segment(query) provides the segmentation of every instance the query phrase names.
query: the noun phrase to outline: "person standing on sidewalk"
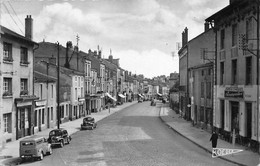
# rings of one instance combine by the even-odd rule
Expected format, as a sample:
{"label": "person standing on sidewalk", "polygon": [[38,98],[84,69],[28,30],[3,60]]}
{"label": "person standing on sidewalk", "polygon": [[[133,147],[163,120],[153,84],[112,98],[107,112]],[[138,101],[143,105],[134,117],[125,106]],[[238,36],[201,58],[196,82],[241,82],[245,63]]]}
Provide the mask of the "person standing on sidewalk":
{"label": "person standing on sidewalk", "polygon": [[212,135],[210,139],[210,140],[212,143],[212,148],[216,148],[217,146],[218,135],[214,130],[212,134]]}

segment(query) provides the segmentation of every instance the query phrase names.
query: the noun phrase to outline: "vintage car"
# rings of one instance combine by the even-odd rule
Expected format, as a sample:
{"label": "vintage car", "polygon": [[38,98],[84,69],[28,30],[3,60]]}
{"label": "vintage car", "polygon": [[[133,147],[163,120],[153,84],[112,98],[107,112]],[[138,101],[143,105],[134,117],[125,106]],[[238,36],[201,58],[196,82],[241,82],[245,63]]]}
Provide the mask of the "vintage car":
{"label": "vintage car", "polygon": [[92,129],[92,131],[95,127],[96,129],[97,123],[96,124],[95,119],[92,117],[86,117],[83,119],[83,123],[81,124],[81,128],[82,130],[87,129]]}
{"label": "vintage car", "polygon": [[70,135],[69,137],[67,130],[66,130],[62,128],[58,129],[55,129],[49,132],[49,136],[48,141],[52,146],[59,145],[61,147],[62,147],[66,144],[69,144],[72,138],[71,137]]}
{"label": "vintage car", "polygon": [[39,136],[33,135],[35,136],[28,137],[21,140],[19,144],[19,155],[22,160],[22,162],[26,160],[27,159],[37,159],[42,160],[45,155],[51,155],[52,153],[52,149],[51,144],[49,144],[45,138],[41,136]]}

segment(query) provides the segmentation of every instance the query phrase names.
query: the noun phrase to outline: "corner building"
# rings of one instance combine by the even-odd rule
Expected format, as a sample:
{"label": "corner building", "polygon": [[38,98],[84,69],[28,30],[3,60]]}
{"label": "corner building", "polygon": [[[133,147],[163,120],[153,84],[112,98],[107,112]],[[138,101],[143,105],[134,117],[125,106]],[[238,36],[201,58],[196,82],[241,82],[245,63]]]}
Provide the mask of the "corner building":
{"label": "corner building", "polygon": [[[216,82],[214,86],[215,91],[214,96],[215,99],[213,117],[213,127],[218,130],[224,140],[232,142],[233,132],[235,132],[236,138],[236,143],[247,145],[251,147],[258,147],[259,143],[259,119],[259,107],[257,107],[259,95],[259,85],[257,85],[257,69],[257,58],[256,54],[257,44],[257,23],[254,18],[257,18],[257,8],[259,8],[257,1],[251,0],[231,0],[229,5],[205,20],[214,27],[216,38],[216,52],[215,59],[217,75],[216,76]],[[246,44],[249,48],[246,50],[242,50],[239,44],[241,35],[245,35],[247,39]]]}

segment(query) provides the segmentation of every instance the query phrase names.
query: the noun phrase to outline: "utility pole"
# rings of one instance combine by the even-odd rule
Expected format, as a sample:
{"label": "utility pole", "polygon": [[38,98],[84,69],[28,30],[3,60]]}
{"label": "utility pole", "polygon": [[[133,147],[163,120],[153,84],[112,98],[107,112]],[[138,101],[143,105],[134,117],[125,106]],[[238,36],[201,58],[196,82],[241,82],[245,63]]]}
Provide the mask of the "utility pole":
{"label": "utility pole", "polygon": [[259,0],[257,0],[256,4],[257,2],[257,136],[258,148],[258,152],[260,152],[259,139]]}
{"label": "utility pole", "polygon": [[58,46],[57,51],[58,49],[57,58],[57,91],[56,89],[57,93],[56,96],[57,94],[57,127],[59,130],[60,126],[60,107],[59,92],[59,80],[60,82],[59,75],[60,71],[59,58],[59,42],[57,42],[57,48]]}

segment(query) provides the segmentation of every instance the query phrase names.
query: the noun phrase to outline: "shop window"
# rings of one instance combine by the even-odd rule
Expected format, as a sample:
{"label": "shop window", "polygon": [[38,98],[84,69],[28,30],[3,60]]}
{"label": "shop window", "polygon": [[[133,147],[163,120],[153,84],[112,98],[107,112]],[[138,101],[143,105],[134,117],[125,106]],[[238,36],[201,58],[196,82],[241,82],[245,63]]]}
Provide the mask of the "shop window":
{"label": "shop window", "polygon": [[51,107],[51,121],[53,121],[53,107]]}
{"label": "shop window", "polygon": [[37,110],[35,110],[34,119],[34,126],[38,126],[38,121],[37,114]]}
{"label": "shop window", "polygon": [[44,113],[45,115],[45,110],[43,108],[42,110],[42,124],[45,124],[45,118]]}

